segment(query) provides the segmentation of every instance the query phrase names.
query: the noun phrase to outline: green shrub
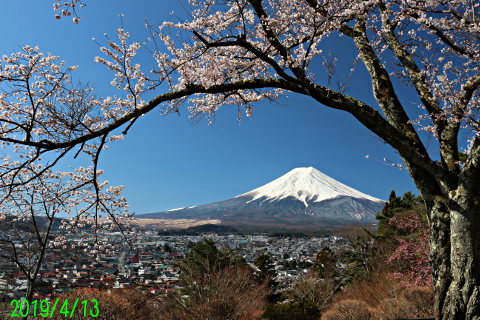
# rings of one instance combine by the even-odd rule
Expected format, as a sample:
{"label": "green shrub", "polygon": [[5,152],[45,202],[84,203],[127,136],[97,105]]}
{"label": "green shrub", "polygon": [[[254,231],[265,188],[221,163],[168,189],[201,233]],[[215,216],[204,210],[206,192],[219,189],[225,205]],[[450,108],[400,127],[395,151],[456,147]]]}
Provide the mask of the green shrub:
{"label": "green shrub", "polygon": [[311,302],[307,301],[301,301],[303,302],[290,303],[286,303],[272,304],[268,306],[262,314],[262,318],[266,320],[282,320],[286,319],[293,320],[316,320],[320,319],[320,311],[316,305]]}

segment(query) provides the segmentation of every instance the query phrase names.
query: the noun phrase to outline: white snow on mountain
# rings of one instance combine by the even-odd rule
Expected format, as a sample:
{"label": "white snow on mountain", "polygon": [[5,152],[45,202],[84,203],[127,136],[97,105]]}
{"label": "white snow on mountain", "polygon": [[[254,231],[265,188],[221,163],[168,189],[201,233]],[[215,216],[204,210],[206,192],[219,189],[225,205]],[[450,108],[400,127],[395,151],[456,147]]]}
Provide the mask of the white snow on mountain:
{"label": "white snow on mountain", "polygon": [[249,196],[254,197],[248,202],[264,197],[270,201],[278,200],[289,197],[293,197],[301,201],[308,207],[308,201],[320,202],[325,200],[343,196],[347,196],[355,198],[365,199],[376,202],[384,202],[383,200],[370,196],[345,185],[324,174],[312,167],[302,167],[294,169],[277,179],[263,186],[236,197]]}
{"label": "white snow on mountain", "polygon": [[188,207],[184,207],[168,210],[164,212],[166,212],[179,211],[177,210],[189,209],[197,207],[195,206],[192,206]]}

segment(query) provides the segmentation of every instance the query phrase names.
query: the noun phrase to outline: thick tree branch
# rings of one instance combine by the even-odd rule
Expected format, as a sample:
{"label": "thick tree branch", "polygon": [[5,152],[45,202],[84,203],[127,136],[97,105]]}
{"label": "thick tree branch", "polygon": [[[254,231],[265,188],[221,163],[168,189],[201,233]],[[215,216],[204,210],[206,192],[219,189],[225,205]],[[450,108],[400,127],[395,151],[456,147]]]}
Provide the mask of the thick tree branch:
{"label": "thick tree branch", "polygon": [[375,53],[367,38],[365,26],[362,26],[360,21],[355,28],[344,25],[342,26],[341,31],[348,36],[352,38],[360,54],[360,57],[370,74],[374,96],[386,117],[387,121],[400,132],[406,139],[410,140],[413,146],[419,149],[422,154],[428,154],[418,136],[396,94],[388,73]]}
{"label": "thick tree branch", "polygon": [[229,83],[216,85],[206,88],[202,85],[190,84],[184,89],[159,95],[147,103],[126,114],[108,125],[100,129],[71,140],[62,142],[55,142],[42,140],[38,142],[20,140],[7,137],[0,137],[1,140],[18,144],[32,146],[40,149],[53,150],[66,148],[70,148],[83,143],[105,135],[120,127],[130,121],[141,116],[146,114],[162,103],[187,97],[194,94],[214,94],[236,90],[242,90],[268,88],[280,88],[296,92],[297,87],[283,79],[269,78],[263,78],[259,79],[249,80],[244,81],[242,80]]}
{"label": "thick tree branch", "polygon": [[471,77],[466,83],[463,88],[461,94],[460,103],[462,104],[462,108],[465,108],[471,99],[473,95],[474,92],[479,88],[480,84],[480,73],[475,76]]}
{"label": "thick tree branch", "polygon": [[438,104],[434,99],[432,94],[422,74],[420,69],[404,46],[398,40],[394,32],[394,28],[387,17],[386,12],[387,11],[384,2],[379,2],[378,6],[382,19],[383,30],[386,32],[386,37],[392,50],[405,68],[415,88],[420,99],[428,112],[433,122],[436,126],[437,134],[440,139],[440,151],[443,164],[447,166],[452,172],[459,173],[459,167],[457,163],[458,159],[458,145],[457,141],[458,125],[452,123],[450,127],[446,119],[441,116],[442,110]]}
{"label": "thick tree branch", "polygon": [[[407,71],[409,76],[413,83],[422,102],[433,119],[437,118],[437,115],[441,113],[441,109],[433,98],[433,97],[427,85],[419,67],[406,49],[403,44],[400,43],[394,32],[394,28],[389,20],[386,16],[386,7],[384,3],[380,1],[379,5],[380,15],[381,13],[383,29],[386,33],[386,37],[392,50],[400,61]],[[436,120],[436,124],[441,126],[440,120]],[[447,124],[443,121],[443,127]]]}
{"label": "thick tree branch", "polygon": [[309,95],[319,102],[326,106],[336,109],[346,111],[351,114],[365,126],[393,147],[398,150],[400,154],[408,166],[415,165],[438,179],[444,177],[450,173],[446,172],[433,161],[429,157],[428,153],[422,152],[422,148],[418,148],[410,139],[406,137],[405,133],[400,131],[391,124],[376,110],[370,106],[354,98],[317,85],[314,85],[306,89]]}
{"label": "thick tree branch", "polygon": [[461,173],[460,178],[460,189],[465,201],[470,202],[475,201],[475,200],[480,189],[480,137],[477,135],[475,139],[468,158]]}

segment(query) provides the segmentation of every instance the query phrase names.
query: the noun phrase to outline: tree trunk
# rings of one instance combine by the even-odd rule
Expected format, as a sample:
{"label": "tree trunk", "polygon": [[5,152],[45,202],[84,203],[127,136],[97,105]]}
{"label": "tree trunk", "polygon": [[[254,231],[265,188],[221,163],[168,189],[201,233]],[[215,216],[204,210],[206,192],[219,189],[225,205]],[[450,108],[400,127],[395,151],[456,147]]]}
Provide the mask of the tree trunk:
{"label": "tree trunk", "polygon": [[480,206],[479,199],[468,199],[468,192],[457,192],[458,196],[446,201],[444,197],[436,196],[433,202],[426,201],[430,224],[430,263],[432,267],[432,275],[435,292],[435,319],[480,319]]}
{"label": "tree trunk", "polygon": [[29,312],[26,318],[23,319],[29,319],[29,315],[32,314],[33,314],[32,306],[33,296],[35,285],[35,279],[34,277],[33,281],[28,281],[26,294],[24,299],[28,302],[28,304],[24,303],[22,306],[22,313],[20,314],[27,314],[27,305],[30,306],[28,312],[29,310]]}

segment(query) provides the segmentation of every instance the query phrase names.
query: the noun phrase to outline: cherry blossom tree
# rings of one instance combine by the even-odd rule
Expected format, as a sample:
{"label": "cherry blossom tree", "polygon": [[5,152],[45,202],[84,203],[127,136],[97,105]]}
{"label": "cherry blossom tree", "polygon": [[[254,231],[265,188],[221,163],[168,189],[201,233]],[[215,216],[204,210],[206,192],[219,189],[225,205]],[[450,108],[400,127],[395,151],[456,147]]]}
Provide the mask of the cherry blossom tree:
{"label": "cherry blossom tree", "polygon": [[[111,189],[97,196],[90,184],[89,178],[92,174],[92,169],[80,168],[71,172],[54,172],[47,170],[42,174],[42,179],[32,179],[39,172],[31,172],[29,176],[22,171],[22,179],[35,181],[16,187],[14,192],[3,201],[0,219],[2,230],[0,234],[0,260],[17,266],[20,272],[24,274],[27,280],[26,300],[31,304],[38,276],[47,253],[51,248],[58,247],[63,249],[79,247],[91,255],[98,257],[98,253],[113,250],[111,244],[101,241],[98,237],[101,230],[113,226],[103,224],[98,221],[91,222],[102,216],[94,213],[92,209],[101,206],[115,217],[111,222],[122,231],[129,230],[128,221],[118,216],[116,211],[124,213],[125,199],[118,199]],[[75,232],[94,239],[92,242],[70,242],[68,235]],[[73,218],[69,220],[61,220],[55,217],[60,212],[70,213],[76,211]],[[89,222],[91,230],[81,227],[87,227]],[[24,304],[21,308],[26,308],[28,304]]]}
{"label": "cherry blossom tree", "polygon": [[[65,197],[60,196],[53,199],[49,198],[54,194],[58,194],[55,186],[45,183],[39,190],[31,189],[26,192],[19,193],[12,198],[8,206],[11,212],[16,212],[17,214],[5,213],[1,220],[2,226],[2,231],[0,234],[0,261],[5,262],[17,267],[19,271],[25,275],[27,282],[27,288],[25,298],[30,304],[32,302],[36,281],[46,254],[48,248],[51,244],[50,238],[56,236],[58,240],[62,240],[62,236],[57,233],[55,229],[55,213],[60,205],[64,204]],[[26,308],[26,305],[22,305],[22,309]]]}
{"label": "cherry blossom tree", "polygon": [[399,214],[395,215],[388,223],[395,226],[409,235],[406,237],[401,237],[397,236],[398,245],[387,261],[388,264],[398,263],[405,267],[406,272],[393,274],[393,277],[401,280],[400,284],[405,287],[432,286],[431,269],[428,258],[429,252],[429,236],[428,238],[429,228],[421,219],[419,213],[413,213],[406,216]]}
{"label": "cherry blossom tree", "polygon": [[[21,183],[20,173],[43,160],[45,169],[53,167],[60,158],[70,153],[84,152],[91,155],[95,165],[101,151],[111,140],[122,139],[113,132],[121,127],[124,135],[139,117],[160,106],[165,113],[174,112],[186,105],[193,116],[213,117],[222,105],[237,105],[239,115],[252,116],[254,102],[275,99],[287,91],[309,96],[321,106],[344,111],[353,116],[380,139],[396,149],[416,185],[426,204],[430,229],[430,262],[435,293],[435,314],[438,319],[478,319],[480,315],[480,140],[478,132],[480,32],[479,1],[473,0],[432,1],[408,0],[326,1],[320,0],[281,1],[271,0],[189,0],[190,20],[179,22],[168,21],[158,26],[148,25],[151,34],[149,50],[159,66],[147,76],[132,62],[140,43],[128,44],[128,32],[118,29],[119,44],[109,40],[102,50],[106,55],[95,59],[115,73],[112,84],[122,92],[118,97],[96,98],[86,85],[73,86],[67,78],[73,69],[63,69],[54,56],[44,57],[35,48],[25,47],[23,52],[4,57],[0,72],[2,82],[0,140],[8,152],[17,150],[16,157],[5,157],[1,172],[3,199],[13,194]],[[376,103],[369,104],[345,93],[345,87],[331,88],[332,64],[327,64],[327,72],[314,72],[314,66],[321,64],[322,48],[327,38],[341,36],[352,42],[358,50],[357,62],[366,68]],[[425,113],[417,118],[409,116],[412,106],[402,103],[397,93],[401,82],[411,89]],[[75,9],[85,3],[69,0],[54,8],[64,16],[73,15],[78,20]],[[438,141],[439,149],[430,152],[416,128],[430,132]],[[141,101],[142,92],[155,89],[164,90],[148,102]],[[469,145],[463,150],[459,139],[468,139]],[[465,162],[460,156],[462,151],[467,155]],[[34,179],[42,179],[43,170]],[[95,177],[91,183],[98,188]]]}
{"label": "cherry blossom tree", "polygon": [[[99,129],[104,129],[110,119],[115,118],[122,109],[130,107],[130,100],[106,99],[102,102],[98,101],[88,84],[79,83],[74,84],[70,78],[76,67],[64,67],[64,62],[52,55],[44,56],[37,47],[24,46],[22,51],[9,55],[3,55],[0,65],[0,104],[2,111],[0,122],[0,142],[2,150],[0,201],[1,208],[0,219],[5,217],[9,205],[18,206],[18,201],[24,201],[26,192],[42,192],[34,195],[35,202],[42,197],[47,201],[58,201],[66,196],[61,209],[68,214],[75,210],[75,221],[78,226],[89,224],[99,227],[99,219],[102,213],[117,226],[127,226],[129,222],[128,205],[121,195],[123,187],[106,187],[109,181],[101,182],[97,178],[104,172],[98,168],[98,158],[107,141],[119,140],[119,136],[108,136],[108,132],[98,136],[89,137],[93,133],[98,133]],[[92,158],[92,167],[81,167],[68,172],[53,171],[59,161],[71,152],[75,158],[82,152]],[[62,191],[62,197],[53,189],[47,186],[51,183]],[[29,212],[15,209],[14,214],[20,216]],[[27,209],[34,204],[21,204]],[[73,146],[80,146],[76,151]],[[48,197],[43,194],[51,192]],[[116,210],[122,213],[116,215]]]}
{"label": "cherry blossom tree", "polygon": [[[50,141],[68,141],[91,130],[98,124],[91,106],[95,98],[91,95],[92,89],[81,83],[73,84],[69,77],[76,67],[64,68],[64,62],[60,62],[58,57],[50,55],[46,57],[35,48],[24,46],[21,52],[3,56],[0,65],[0,105],[2,112],[0,123],[1,130],[0,201],[0,220],[3,230],[0,236],[0,258],[14,263],[27,278],[26,301],[31,302],[39,272],[47,251],[53,247],[76,247],[68,242],[70,233],[81,233],[84,237],[88,235],[93,241],[78,244],[88,253],[98,259],[100,253],[112,250],[111,244],[102,242],[99,237],[100,231],[107,229],[119,229],[123,232],[130,230],[131,216],[128,212],[128,203],[121,195],[123,187],[107,187],[108,181],[102,182],[98,180],[103,171],[98,168],[98,156],[102,148],[86,141],[76,153],[83,152],[93,159],[92,167],[80,167],[68,172],[54,171],[55,166],[72,149],[68,147],[58,152],[36,147],[35,143],[46,144]],[[70,215],[70,219],[57,219],[59,212]],[[16,144],[17,134],[22,135],[23,141]]]}

